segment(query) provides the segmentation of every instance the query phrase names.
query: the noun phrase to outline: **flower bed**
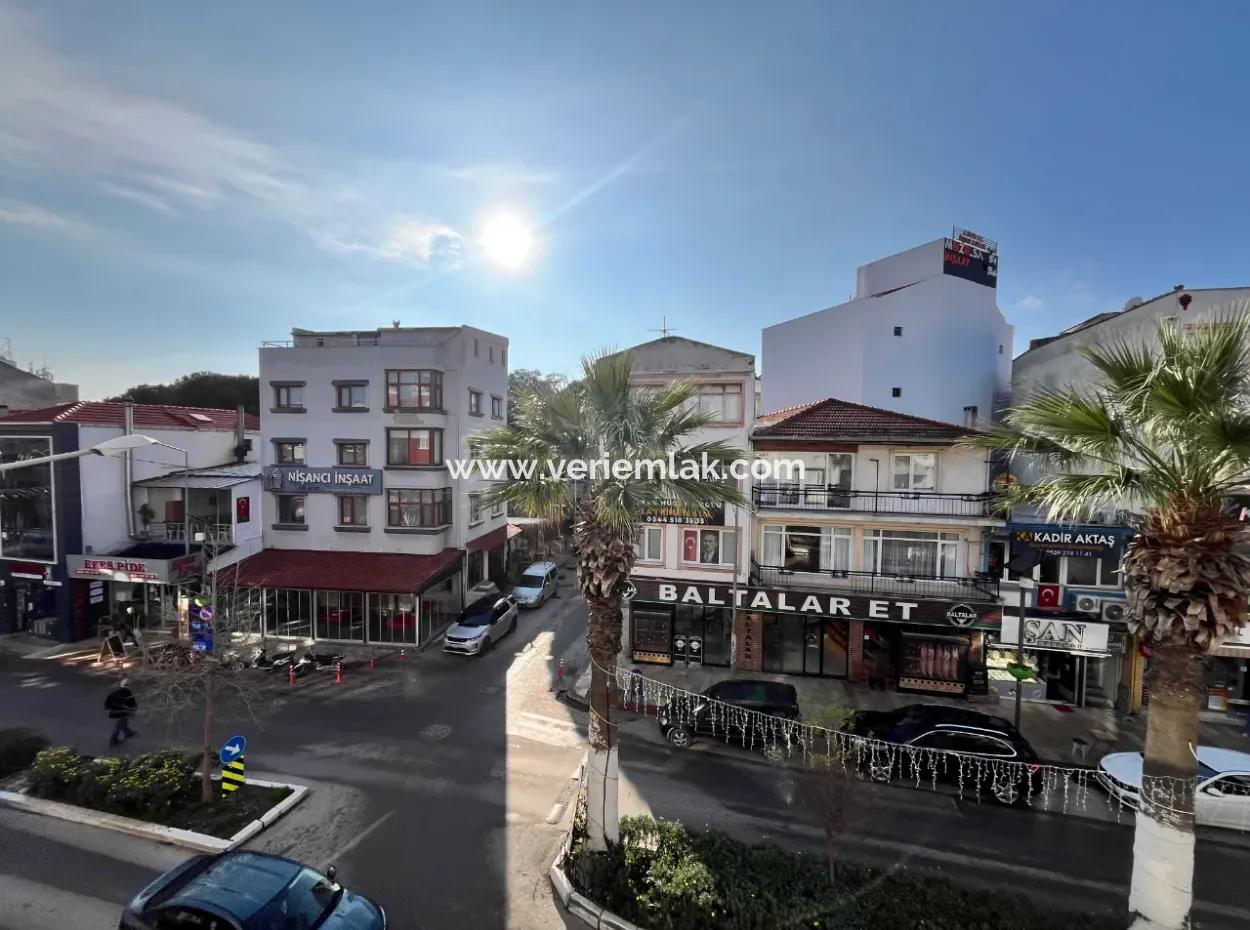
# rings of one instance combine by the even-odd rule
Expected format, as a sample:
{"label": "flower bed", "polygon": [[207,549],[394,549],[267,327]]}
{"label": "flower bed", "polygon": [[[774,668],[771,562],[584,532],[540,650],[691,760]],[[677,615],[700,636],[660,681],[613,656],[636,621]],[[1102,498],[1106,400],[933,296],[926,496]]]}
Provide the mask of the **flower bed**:
{"label": "flower bed", "polygon": [[1024,896],[967,888],[941,876],[911,869],[881,869],[849,862],[839,865],[837,887],[831,885],[822,859],[793,853],[770,844],[748,845],[715,831],[693,831],[678,822],[629,817],[621,818],[620,843],[608,852],[582,855],[575,841],[564,866],[573,888],[607,911],[648,930],[766,930],[907,930],[913,928],[940,930],[1122,930],[1130,924],[1128,914],[1081,914],[1043,909]]}
{"label": "flower bed", "polygon": [[130,758],[106,757],[96,759],[64,746],[39,752],[23,774],[27,795],[226,839],[259,818],[291,793],[289,788],[245,786],[226,799],[217,794],[208,802],[201,801],[200,756],[167,749]]}

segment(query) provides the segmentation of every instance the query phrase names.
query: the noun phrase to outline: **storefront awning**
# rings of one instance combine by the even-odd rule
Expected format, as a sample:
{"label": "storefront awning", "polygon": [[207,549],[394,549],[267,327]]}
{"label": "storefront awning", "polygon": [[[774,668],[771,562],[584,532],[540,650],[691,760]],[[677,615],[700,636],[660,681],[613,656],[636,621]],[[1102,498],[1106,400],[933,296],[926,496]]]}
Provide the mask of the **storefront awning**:
{"label": "storefront awning", "polygon": [[143,487],[173,489],[189,488],[214,490],[227,488],[260,478],[262,473],[261,465],[254,463],[242,463],[238,464],[194,469],[187,471],[181,470],[133,482],[135,487]]}
{"label": "storefront awning", "polygon": [[1241,644],[1229,641],[1220,644],[1211,654],[1215,656],[1246,659],[1250,657],[1250,644]]}
{"label": "storefront awning", "polygon": [[511,524],[507,524],[468,542],[467,547],[469,551],[477,551],[493,549],[503,544],[523,532],[522,528]]}
{"label": "storefront awning", "polygon": [[463,550],[448,548],[435,555],[268,549],[239,563],[237,574],[233,566],[218,572],[219,581],[240,586],[293,589],[359,591],[400,594],[416,594],[455,568],[463,557]]}

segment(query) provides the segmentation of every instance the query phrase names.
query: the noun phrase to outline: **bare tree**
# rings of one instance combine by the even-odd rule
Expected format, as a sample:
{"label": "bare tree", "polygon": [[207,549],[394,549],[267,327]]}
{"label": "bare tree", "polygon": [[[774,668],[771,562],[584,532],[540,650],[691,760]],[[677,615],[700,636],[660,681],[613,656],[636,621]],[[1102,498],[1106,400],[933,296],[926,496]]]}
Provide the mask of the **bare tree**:
{"label": "bare tree", "polygon": [[[838,841],[853,818],[859,817],[868,798],[853,759],[845,759],[838,747],[830,746],[825,753],[810,751],[802,763],[792,769],[791,781],[795,802],[807,808],[819,821],[825,836],[828,874],[831,885],[836,884],[836,856]],[[843,731],[854,715],[854,710],[840,705],[829,705],[818,709],[809,722],[837,731]],[[822,747],[807,747],[812,750]]]}
{"label": "bare tree", "polygon": [[[210,610],[211,649],[199,649],[188,639],[148,646],[143,650],[141,662],[133,676],[147,708],[170,719],[196,712],[201,713],[201,780],[203,801],[212,800],[213,727],[218,711],[245,712],[256,720],[253,708],[264,688],[264,676],[249,668],[249,657],[258,639],[263,649],[261,590],[237,585],[237,565],[224,571],[226,583],[219,584],[216,572],[209,574],[207,590],[200,598]],[[179,630],[179,616],[165,617],[164,621]]]}

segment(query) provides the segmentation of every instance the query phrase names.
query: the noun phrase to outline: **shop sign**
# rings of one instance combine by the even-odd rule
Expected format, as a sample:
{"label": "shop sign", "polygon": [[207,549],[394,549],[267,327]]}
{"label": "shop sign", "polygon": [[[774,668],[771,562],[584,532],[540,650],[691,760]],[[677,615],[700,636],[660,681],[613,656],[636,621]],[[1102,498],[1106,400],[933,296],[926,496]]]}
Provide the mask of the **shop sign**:
{"label": "shop sign", "polygon": [[285,493],[325,493],[382,494],[382,470],[360,467],[345,467],[335,466],[322,468],[299,466],[275,466],[265,469],[266,488],[271,491]]}
{"label": "shop sign", "polygon": [[1117,556],[1121,553],[1128,531],[1104,527],[1067,527],[1054,525],[1040,526],[1017,526],[1010,526],[1013,561],[1023,550],[1032,549],[1053,556]]}
{"label": "shop sign", "polygon": [[69,555],[65,558],[69,577],[81,579],[100,579],[123,582],[172,583],[199,575],[202,557],[200,553],[192,553],[172,560],[113,557],[97,557],[85,555]]}
{"label": "shop sign", "polygon": [[715,607],[734,607],[743,610],[783,613],[791,612],[815,617],[850,618],[869,620],[997,628],[1002,608],[996,605],[972,606],[932,600],[910,600],[771,589],[743,586],[735,588],[725,585],[635,579],[638,591],[635,603],[640,600],[672,604],[685,604]]}
{"label": "shop sign", "polygon": [[[1042,649],[1078,653],[1107,653],[1109,640],[1109,625],[1102,623],[1026,617],[1024,621],[1024,648]],[[1005,645],[1016,645],[1020,619],[1008,616],[1003,618],[1000,642]]]}
{"label": "shop sign", "polygon": [[639,522],[650,524],[673,524],[719,526],[725,525],[725,509],[723,505],[717,505],[706,510],[694,509],[677,505],[663,505],[652,508],[643,514]]}

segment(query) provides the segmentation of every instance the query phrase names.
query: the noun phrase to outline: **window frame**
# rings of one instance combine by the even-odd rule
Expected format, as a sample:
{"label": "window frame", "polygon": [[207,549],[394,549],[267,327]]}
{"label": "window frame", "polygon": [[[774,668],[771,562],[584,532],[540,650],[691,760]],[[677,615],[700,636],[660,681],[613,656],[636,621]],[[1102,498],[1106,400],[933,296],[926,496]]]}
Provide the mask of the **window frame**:
{"label": "window frame", "polygon": [[480,492],[468,493],[468,504],[469,508],[468,525],[471,527],[476,526],[485,521],[482,513],[481,496]]}
{"label": "window frame", "polygon": [[[710,425],[717,426],[742,425],[744,421],[746,392],[743,383],[739,381],[731,382],[700,382],[695,385],[695,391],[691,401],[692,410],[700,414],[710,414],[710,410],[705,412],[703,398],[707,396],[718,396],[721,405],[720,412]],[[733,396],[737,398],[739,409],[736,418],[724,418],[725,397]]]}
{"label": "window frame", "polygon": [[[444,373],[441,369],[419,368],[405,369],[385,369],[386,404],[385,409],[389,411],[434,411],[443,410]],[[409,388],[415,390],[416,404],[403,403],[401,388]],[[416,375],[416,380],[410,382],[403,379],[404,374]],[[421,402],[428,392],[428,403]]]}
{"label": "window frame", "polygon": [[[922,450],[906,450],[891,452],[890,490],[894,492],[936,492],[938,485],[938,472],[940,457],[936,451]],[[932,486],[928,487],[916,487],[916,479],[915,460],[917,456],[929,456],[932,460],[931,478]],[[896,484],[899,477],[897,461],[904,457],[909,459],[907,475],[908,483],[907,487],[900,487]]]}
{"label": "window frame", "polygon": [[498,420],[504,420],[504,404],[503,397],[498,395],[491,395],[491,418]]}
{"label": "window frame", "polygon": [[[304,390],[306,385],[302,382],[270,382],[273,393],[273,410],[277,412],[296,411],[306,410]],[[292,402],[292,392],[298,392],[298,402]]]}
{"label": "window frame", "polygon": [[[335,411],[368,411],[368,382],[342,382],[334,384],[335,394]],[[356,391],[361,391],[361,403],[352,403],[352,394]],[[347,403],[343,403],[345,390],[347,394]]]}
{"label": "window frame", "polygon": [[[307,494],[275,494],[277,502],[276,522],[281,525],[298,526],[307,526]],[[299,500],[299,515],[297,520],[290,509],[294,506],[293,502]]]}
{"label": "window frame", "polygon": [[491,504],[490,511],[490,518],[497,518],[504,515],[505,506],[503,501],[496,500]]}
{"label": "window frame", "polygon": [[[663,563],[664,545],[664,526],[660,525],[647,524],[642,526],[639,535],[639,539],[635,541],[636,562],[640,563],[659,564]],[[650,554],[652,549],[647,543],[647,538],[651,533],[655,533],[655,537],[658,541],[656,547],[657,551],[655,555]]]}
{"label": "window frame", "polygon": [[[887,577],[897,577],[904,573],[884,571],[881,567],[885,541],[915,545],[935,545],[934,566],[937,572],[931,577],[954,580],[961,577],[961,551],[965,543],[962,534],[943,530],[925,530],[911,529],[899,530],[877,527],[863,529],[861,552],[862,570]],[[947,575],[941,572],[944,550],[950,553],[952,560],[951,572]],[[924,533],[935,536],[935,539],[925,539],[918,536],[894,535],[886,538],[886,533]],[[870,549],[874,553],[869,557]]]}
{"label": "window frame", "polygon": [[468,388],[468,414],[474,416],[483,416],[483,411],[482,403],[483,397],[483,392],[476,389]]}
{"label": "window frame", "polygon": [[[387,427],[386,432],[386,467],[395,468],[436,468],[444,466],[444,429],[435,427]],[[429,433],[429,442],[430,462],[411,462],[413,433]],[[409,453],[406,457],[409,461],[395,461],[392,456],[393,449],[392,436],[399,433],[408,434],[405,440],[406,447]]]}
{"label": "window frame", "polygon": [[[737,542],[736,537],[738,531],[719,527],[699,527],[695,528],[682,528],[682,541],[681,564],[691,566],[707,568],[733,568]],[[718,557],[722,560],[715,562],[706,562],[702,560],[702,554],[704,535],[708,533],[717,533],[720,537],[718,548]],[[698,543],[696,550],[696,560],[692,561],[685,559],[685,541],[687,534],[694,532]],[[736,539],[733,544],[726,546],[725,541],[726,536]],[[724,562],[725,554],[729,554],[729,560]]]}
{"label": "window frame", "polygon": [[[305,465],[307,460],[306,442],[291,440],[274,440],[274,458],[275,464],[284,465]],[[284,454],[284,449],[291,449],[289,457]],[[297,449],[299,453],[298,457],[294,454]]]}
{"label": "window frame", "polygon": [[[769,537],[780,537],[781,560],[779,564],[765,563],[767,567],[800,574],[824,574],[851,571],[853,567],[854,551],[854,534],[851,527],[821,524],[767,523],[761,525],[761,556],[767,553]],[[790,547],[789,541],[792,536],[817,537],[817,568],[792,568],[786,564],[787,553]],[[836,541],[845,540],[842,550],[845,554],[845,566],[832,565],[828,568],[820,568],[819,564],[825,551],[825,539],[829,540],[830,563],[835,562],[839,548]],[[805,532],[792,532],[792,530],[809,531]]]}
{"label": "window frame", "polygon": [[[340,441],[335,443],[336,453],[336,464],[343,467],[368,467],[368,449],[369,443],[365,441]],[[346,461],[344,452],[348,449],[358,450],[358,461]]]}
{"label": "window frame", "polygon": [[[386,494],[387,509],[386,526],[393,529],[437,529],[452,526],[452,488],[388,488]],[[419,522],[413,523],[396,522],[395,517],[402,514],[405,507],[410,508],[415,507]],[[415,501],[404,501],[405,495],[416,495]]]}
{"label": "window frame", "polygon": [[[369,495],[356,495],[346,494],[337,496],[337,527],[354,527],[367,528],[369,524],[368,507]],[[351,512],[351,519],[345,520],[344,515],[345,510],[344,504],[351,502],[348,508]]]}

